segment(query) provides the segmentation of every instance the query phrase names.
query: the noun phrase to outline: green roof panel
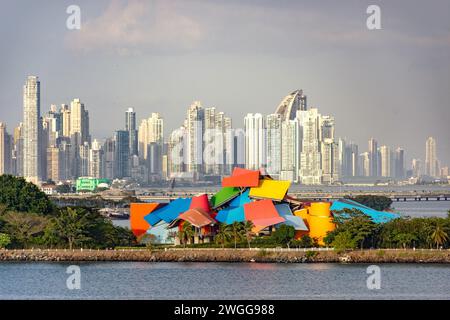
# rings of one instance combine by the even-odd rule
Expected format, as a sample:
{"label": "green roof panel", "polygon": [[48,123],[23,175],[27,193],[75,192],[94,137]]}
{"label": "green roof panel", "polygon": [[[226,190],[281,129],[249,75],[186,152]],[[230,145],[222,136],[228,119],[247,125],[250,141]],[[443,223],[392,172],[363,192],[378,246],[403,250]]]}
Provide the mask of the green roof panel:
{"label": "green roof panel", "polygon": [[214,209],[223,205],[230,201],[236,197],[240,194],[240,189],[237,187],[225,187],[211,197],[211,205],[213,209]]}

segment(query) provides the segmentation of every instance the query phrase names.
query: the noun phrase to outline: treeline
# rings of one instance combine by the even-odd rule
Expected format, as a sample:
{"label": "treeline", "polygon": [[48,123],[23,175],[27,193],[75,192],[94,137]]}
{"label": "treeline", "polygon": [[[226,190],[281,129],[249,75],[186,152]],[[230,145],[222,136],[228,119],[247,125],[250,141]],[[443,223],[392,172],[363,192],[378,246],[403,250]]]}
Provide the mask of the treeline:
{"label": "treeline", "polygon": [[29,248],[33,247],[52,248],[113,248],[117,246],[128,246],[136,244],[136,239],[129,229],[114,226],[110,220],[102,216],[96,210],[78,207],[70,208],[56,208],[44,193],[40,191],[38,187],[31,183],[26,182],[23,178],[19,178],[3,174],[0,178],[0,248]]}
{"label": "treeline", "polygon": [[332,232],[328,233],[324,240],[326,244],[337,249],[376,248],[448,248],[450,245],[450,211],[446,218],[433,217],[427,218],[414,218],[406,217],[398,218],[382,224],[376,224],[366,215],[357,210],[346,210],[335,213],[334,218],[337,228]]}

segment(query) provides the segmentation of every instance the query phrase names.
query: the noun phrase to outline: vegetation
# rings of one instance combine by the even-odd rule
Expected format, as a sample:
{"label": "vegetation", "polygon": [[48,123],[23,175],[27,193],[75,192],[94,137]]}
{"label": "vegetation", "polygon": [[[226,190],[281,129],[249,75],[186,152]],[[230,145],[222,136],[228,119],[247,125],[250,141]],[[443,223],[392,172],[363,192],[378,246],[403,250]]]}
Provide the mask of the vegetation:
{"label": "vegetation", "polygon": [[350,199],[364,205],[376,210],[382,211],[390,209],[391,205],[392,205],[392,201],[389,197],[374,195],[357,195],[359,196],[351,197]]}
{"label": "vegetation", "polygon": [[376,224],[371,221],[369,217],[356,210],[345,210],[335,214],[335,221],[337,228],[333,232],[329,232],[324,239],[325,243],[338,249],[367,248],[431,248],[448,248],[450,245],[449,237],[450,231],[450,217],[444,218],[432,217],[434,218],[398,218],[383,224]]}
{"label": "vegetation", "polygon": [[7,210],[23,212],[29,212],[41,214],[50,214],[54,212],[55,208],[51,201],[48,198],[46,194],[39,190],[39,189],[35,184],[27,182],[22,178],[15,177],[11,175],[0,175],[0,203],[4,205]]}
{"label": "vegetation", "polygon": [[10,236],[8,234],[0,233],[0,249],[6,248],[11,242]]}
{"label": "vegetation", "polygon": [[295,228],[292,226],[287,225],[283,224],[278,228],[273,233],[271,237],[273,238],[274,242],[280,245],[290,247],[290,243],[294,240],[295,232]]}

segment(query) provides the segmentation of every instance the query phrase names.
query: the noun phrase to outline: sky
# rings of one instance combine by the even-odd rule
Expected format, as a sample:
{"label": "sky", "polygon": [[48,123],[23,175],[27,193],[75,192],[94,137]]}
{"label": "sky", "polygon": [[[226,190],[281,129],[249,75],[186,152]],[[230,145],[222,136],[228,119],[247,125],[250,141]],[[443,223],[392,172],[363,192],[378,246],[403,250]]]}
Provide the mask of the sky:
{"label": "sky", "polygon": [[[70,103],[73,98],[80,98],[90,112],[92,137],[101,139],[111,136],[113,131],[124,127],[126,108],[135,107],[139,121],[154,112],[160,112],[164,118],[166,132],[180,126],[191,103],[199,99],[204,107],[214,106],[232,117],[234,127],[242,129],[244,116],[248,113],[272,114],[284,96],[297,89],[304,89],[310,107],[317,107],[322,114],[334,115],[336,122],[336,135],[358,143],[361,152],[366,151],[369,138],[374,137],[381,146],[404,147],[408,161],[412,158],[425,159],[425,142],[428,136],[434,136],[437,141],[439,158],[443,165],[450,163],[450,0],[423,1],[411,0],[382,1],[370,0],[321,1],[251,0],[195,1],[148,1],[100,0],[93,1],[1,0],[0,5],[0,121],[6,122],[9,132],[22,120],[22,88],[27,75],[38,75],[41,82],[41,109],[44,114],[52,104]],[[77,4],[81,11],[81,30],[69,30],[66,26],[67,6]],[[366,25],[368,5],[377,4],[381,10],[381,30],[369,30]]]}

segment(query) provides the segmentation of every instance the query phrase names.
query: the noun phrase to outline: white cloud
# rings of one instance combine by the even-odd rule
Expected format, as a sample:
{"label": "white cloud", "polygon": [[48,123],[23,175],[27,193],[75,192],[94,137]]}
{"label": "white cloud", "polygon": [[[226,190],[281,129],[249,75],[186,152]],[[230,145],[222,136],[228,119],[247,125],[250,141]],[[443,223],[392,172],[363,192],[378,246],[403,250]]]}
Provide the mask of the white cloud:
{"label": "white cloud", "polygon": [[81,30],[68,32],[65,42],[69,49],[85,53],[94,51],[113,52],[119,54],[132,54],[147,51],[164,51],[188,50],[194,48],[199,41],[203,38],[204,32],[198,22],[182,14],[173,1],[159,1],[151,2],[143,0],[132,0],[125,2],[118,0],[112,0],[105,11],[99,16],[91,20],[82,21]]}

